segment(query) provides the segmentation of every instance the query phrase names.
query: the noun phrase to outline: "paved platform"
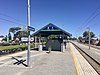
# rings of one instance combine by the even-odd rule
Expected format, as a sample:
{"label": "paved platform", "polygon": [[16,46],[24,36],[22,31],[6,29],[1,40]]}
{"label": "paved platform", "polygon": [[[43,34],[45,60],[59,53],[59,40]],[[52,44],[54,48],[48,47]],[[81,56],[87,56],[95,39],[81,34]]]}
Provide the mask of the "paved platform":
{"label": "paved platform", "polygon": [[70,42],[70,46],[72,53],[75,64],[78,75],[99,75],[97,73],[93,68],[85,59],[78,51]]}
{"label": "paved platform", "polygon": [[[21,64],[18,65],[14,64],[16,65],[12,64],[16,62],[16,60],[10,58],[13,56],[17,58],[18,60],[22,59],[26,59],[27,54],[26,54],[27,52],[26,51],[20,52],[13,54],[2,57],[0,57],[0,75],[98,75],[97,73],[91,66],[84,58],[75,48],[72,44],[68,43],[70,44],[67,44],[67,48],[65,52],[61,53],[63,52],[55,51],[51,51],[51,53],[50,54],[46,53],[46,51],[41,52],[37,51],[31,51],[31,66],[32,67],[28,68]],[[26,60],[24,63],[26,64]]]}
{"label": "paved platform", "polygon": [[[7,59],[3,58],[6,60],[1,60],[0,63],[1,61],[0,68],[0,75],[77,75],[77,72],[74,64],[74,60],[73,60],[71,52],[69,46],[67,46],[67,49],[64,53],[56,51],[51,51],[51,53],[49,54],[44,51],[42,52],[35,51],[31,51],[31,67],[29,68],[27,68],[21,64],[19,65],[13,65],[14,62],[16,62],[16,60],[9,58],[10,59],[5,58]],[[21,53],[23,54],[18,53],[20,54],[16,54],[13,56],[17,55],[15,56],[22,56],[22,58],[17,58],[20,59],[26,59],[26,53]],[[27,63],[25,62],[24,62],[25,64]]]}

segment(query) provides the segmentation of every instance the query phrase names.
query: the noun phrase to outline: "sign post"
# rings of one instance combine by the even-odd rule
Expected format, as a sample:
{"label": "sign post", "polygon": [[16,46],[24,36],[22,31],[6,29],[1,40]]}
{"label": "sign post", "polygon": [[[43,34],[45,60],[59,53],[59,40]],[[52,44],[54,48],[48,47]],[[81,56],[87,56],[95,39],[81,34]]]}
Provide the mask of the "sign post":
{"label": "sign post", "polygon": [[[28,29],[28,45],[27,58],[27,66],[30,67],[30,31]],[[27,20],[28,18],[27,23],[28,24],[27,27],[30,26],[30,0],[28,0],[28,17]]]}

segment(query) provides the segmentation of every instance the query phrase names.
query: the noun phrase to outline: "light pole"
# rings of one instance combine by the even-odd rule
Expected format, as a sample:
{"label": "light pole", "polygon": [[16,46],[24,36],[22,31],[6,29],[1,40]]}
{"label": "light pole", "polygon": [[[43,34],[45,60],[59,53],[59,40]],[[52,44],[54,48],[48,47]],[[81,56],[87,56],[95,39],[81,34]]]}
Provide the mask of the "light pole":
{"label": "light pole", "polygon": [[[27,58],[27,66],[30,67],[30,31],[28,29],[28,45]],[[30,26],[30,0],[28,0],[28,15],[27,20],[28,18],[27,23],[27,27]]]}
{"label": "light pole", "polygon": [[89,43],[89,51],[90,49],[90,38],[91,40],[90,32],[90,28],[88,26],[87,30],[88,29],[89,41],[88,45]]}

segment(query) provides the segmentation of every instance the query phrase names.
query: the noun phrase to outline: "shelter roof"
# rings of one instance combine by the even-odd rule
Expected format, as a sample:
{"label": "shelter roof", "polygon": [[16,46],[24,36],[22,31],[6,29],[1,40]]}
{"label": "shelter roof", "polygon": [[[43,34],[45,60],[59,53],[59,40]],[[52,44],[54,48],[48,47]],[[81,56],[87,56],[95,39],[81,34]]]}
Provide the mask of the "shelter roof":
{"label": "shelter roof", "polygon": [[45,36],[54,35],[63,34],[69,36],[69,37],[72,36],[71,34],[62,29],[51,23],[48,24],[33,34],[33,36],[39,36],[37,35]]}

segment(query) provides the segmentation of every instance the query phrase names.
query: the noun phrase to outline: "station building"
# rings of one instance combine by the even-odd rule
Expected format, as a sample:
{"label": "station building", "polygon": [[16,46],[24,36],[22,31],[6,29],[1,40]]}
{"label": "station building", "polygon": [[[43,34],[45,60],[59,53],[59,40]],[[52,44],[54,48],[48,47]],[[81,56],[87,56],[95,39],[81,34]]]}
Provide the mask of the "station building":
{"label": "station building", "polygon": [[[51,23],[48,24],[39,30],[35,32],[32,36],[34,36],[35,49],[36,48],[37,48],[41,51],[45,49],[48,50],[50,47],[51,49],[52,50],[60,50],[60,52],[63,48],[64,45],[65,46],[67,41],[69,37],[70,38],[72,35],[71,34],[62,29]],[[65,48],[67,47],[64,47],[64,49]]]}

